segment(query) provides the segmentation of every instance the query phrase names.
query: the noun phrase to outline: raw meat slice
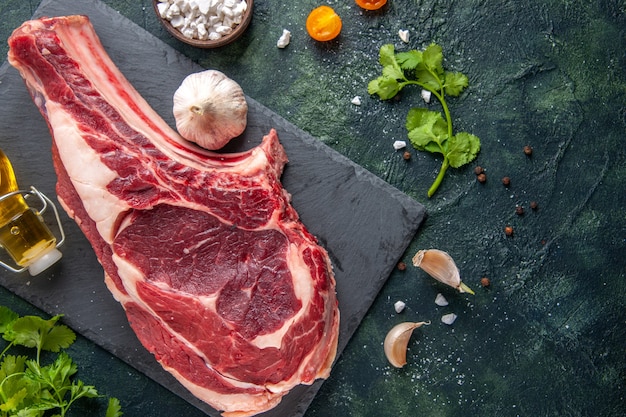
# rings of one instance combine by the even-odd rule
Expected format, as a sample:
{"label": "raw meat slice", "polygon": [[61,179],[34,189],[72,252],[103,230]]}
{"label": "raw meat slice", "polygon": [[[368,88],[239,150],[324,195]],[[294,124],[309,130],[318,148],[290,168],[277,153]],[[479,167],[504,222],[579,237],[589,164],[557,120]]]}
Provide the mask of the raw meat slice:
{"label": "raw meat slice", "polygon": [[273,408],[293,387],[327,377],[336,354],[339,320],[334,277],[328,255],[301,222],[279,180],[287,158],[274,129],[268,133],[258,147],[239,154],[219,154],[205,151],[183,140],[151,109],[110,60],[86,16],[68,16],[27,21],[9,38],[9,61],[20,73],[50,128],[59,202],[85,233],[104,269],[107,286],[125,309],[129,322],[141,342],[171,374],[196,396],[229,416],[249,416]]}

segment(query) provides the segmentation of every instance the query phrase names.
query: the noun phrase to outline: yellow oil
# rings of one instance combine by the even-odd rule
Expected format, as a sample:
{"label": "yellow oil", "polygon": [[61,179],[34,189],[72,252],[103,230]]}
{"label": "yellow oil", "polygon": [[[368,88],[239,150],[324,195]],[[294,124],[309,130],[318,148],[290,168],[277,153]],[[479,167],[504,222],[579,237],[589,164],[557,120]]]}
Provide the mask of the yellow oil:
{"label": "yellow oil", "polygon": [[[20,267],[26,267],[32,262],[56,247],[56,239],[44,222],[38,212],[30,208],[21,194],[17,194],[0,201],[0,244]],[[6,155],[0,149],[0,196],[6,195],[19,189],[12,166]]]}

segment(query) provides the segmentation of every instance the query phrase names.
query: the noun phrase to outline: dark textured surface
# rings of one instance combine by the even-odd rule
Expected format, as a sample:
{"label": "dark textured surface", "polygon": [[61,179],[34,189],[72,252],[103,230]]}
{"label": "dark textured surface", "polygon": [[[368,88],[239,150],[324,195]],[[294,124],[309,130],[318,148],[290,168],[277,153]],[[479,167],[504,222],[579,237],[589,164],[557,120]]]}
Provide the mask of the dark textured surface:
{"label": "dark textured surface", "polygon": [[[249,95],[318,139],[425,205],[430,215],[402,258],[407,264],[418,249],[434,247],[448,251],[456,259],[465,282],[477,290],[475,297],[460,296],[444,288],[413,267],[392,274],[305,416],[624,416],[626,317],[626,151],[626,5],[623,0],[577,1],[549,0],[471,0],[467,1],[391,0],[382,12],[364,13],[352,2],[331,1],[345,23],[338,41],[321,45],[310,40],[303,27],[307,12],[320,3],[309,0],[295,3],[272,0],[255,2],[255,15],[248,31],[237,43],[216,51],[199,51],[174,41],[158,24],[147,1],[106,0],[110,6],[205,67],[219,68],[238,81]],[[456,126],[482,138],[482,151],[473,165],[449,171],[438,193],[430,200],[425,196],[441,160],[416,151],[408,163],[390,146],[394,140],[405,139],[404,118],[410,106],[422,105],[416,90],[405,92],[400,101],[385,103],[366,95],[367,82],[378,75],[377,51],[381,44],[392,42],[400,49],[421,48],[434,40],[442,45],[448,68],[468,74],[471,85],[463,96],[449,103]],[[87,342],[81,341],[73,351],[85,363],[80,375],[121,399],[128,416],[202,415]],[[389,366],[382,352],[382,341],[388,329],[401,320],[432,320],[432,325],[421,328],[411,341],[407,367],[397,371]],[[33,13],[39,2],[0,1],[2,38]],[[282,51],[274,45],[284,27],[292,31],[292,43]],[[476,164],[486,168],[487,184],[477,184],[472,170]],[[451,328],[439,322],[440,315],[454,311],[459,317]],[[396,34],[399,28],[411,30],[410,44],[403,46]],[[439,291],[451,301],[448,307],[438,307],[432,302]],[[19,298],[6,294],[3,303],[29,309]],[[399,316],[392,309],[397,299],[407,302],[407,310]],[[489,289],[480,289],[479,278],[487,275],[493,283]],[[502,228],[511,223],[516,235],[506,238]],[[349,104],[355,94],[363,98],[360,108]],[[530,159],[521,152],[524,145],[534,146]],[[509,175],[512,185],[505,189],[499,179]],[[519,218],[514,211],[519,203],[527,212]],[[537,212],[527,209],[533,199],[540,203]]]}

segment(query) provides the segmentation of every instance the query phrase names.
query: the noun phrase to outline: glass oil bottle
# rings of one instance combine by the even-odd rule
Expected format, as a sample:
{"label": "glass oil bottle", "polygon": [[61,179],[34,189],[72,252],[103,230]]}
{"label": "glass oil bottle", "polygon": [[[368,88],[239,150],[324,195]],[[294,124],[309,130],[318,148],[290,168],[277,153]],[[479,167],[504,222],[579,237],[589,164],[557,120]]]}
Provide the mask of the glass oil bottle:
{"label": "glass oil bottle", "polygon": [[[61,258],[62,254],[57,248],[63,243],[64,237],[62,228],[56,207],[47,197],[32,187],[30,191],[19,190],[15,174],[12,165],[4,152],[0,149],[0,247],[4,248],[19,268],[14,268],[3,262],[0,263],[5,268],[14,272],[21,272],[28,268],[30,274],[34,276],[51,266]],[[56,216],[62,238],[58,241],[44,221],[42,214],[49,204],[52,208]],[[38,197],[43,204],[43,208],[40,212],[30,207],[26,200],[32,196]]]}

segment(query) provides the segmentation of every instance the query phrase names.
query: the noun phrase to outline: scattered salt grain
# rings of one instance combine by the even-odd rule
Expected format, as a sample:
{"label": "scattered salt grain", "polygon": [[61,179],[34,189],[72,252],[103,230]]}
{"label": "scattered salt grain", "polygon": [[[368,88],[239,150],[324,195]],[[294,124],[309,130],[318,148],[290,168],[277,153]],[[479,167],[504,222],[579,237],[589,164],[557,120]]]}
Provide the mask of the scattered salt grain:
{"label": "scattered salt grain", "polygon": [[361,101],[361,97],[359,96],[354,96],[356,97],[352,98],[351,103],[357,106],[360,106],[362,104]]}
{"label": "scattered salt grain", "polygon": [[435,299],[435,304],[439,306],[446,306],[449,304],[445,297],[440,293],[438,293]]}
{"label": "scattered salt grain", "polygon": [[399,29],[398,34],[400,38],[404,43],[408,43],[409,41],[409,31],[407,30],[400,30]]}
{"label": "scattered salt grain", "polygon": [[405,148],[406,146],[406,142],[404,141],[395,141],[393,144],[393,146],[395,150],[399,150]]}
{"label": "scattered salt grain", "polygon": [[421,92],[421,96],[426,103],[430,103],[431,97],[431,92],[427,90],[422,90]]}
{"label": "scattered salt grain", "polygon": [[453,313],[448,313],[450,314],[443,315],[441,318],[441,320],[444,324],[451,325],[453,324],[457,317],[458,316]]}
{"label": "scattered salt grain", "polygon": [[281,49],[285,48],[290,42],[291,33],[288,29],[283,29],[282,35],[280,37],[277,42],[277,47]]}
{"label": "scattered salt grain", "polygon": [[396,312],[396,313],[400,313],[405,309],[406,305],[403,301],[398,301],[394,304],[394,308]]}

